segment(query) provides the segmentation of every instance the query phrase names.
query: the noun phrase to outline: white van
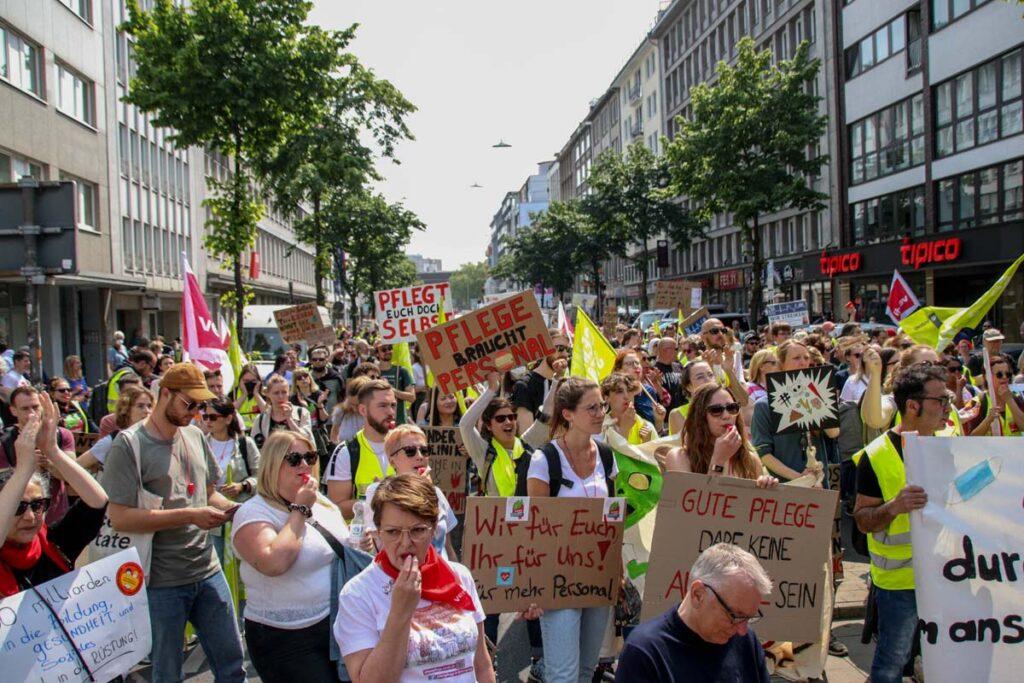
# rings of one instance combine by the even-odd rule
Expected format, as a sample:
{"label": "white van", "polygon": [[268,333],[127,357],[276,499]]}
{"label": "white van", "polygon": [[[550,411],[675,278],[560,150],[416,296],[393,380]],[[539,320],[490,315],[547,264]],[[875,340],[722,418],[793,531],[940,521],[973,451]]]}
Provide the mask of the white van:
{"label": "white van", "polygon": [[[285,352],[289,346],[282,340],[274,318],[274,312],[291,307],[289,305],[249,305],[244,308],[243,315],[244,330],[239,341],[242,348],[256,364],[264,377],[272,371],[275,357]],[[322,320],[330,321],[328,309],[323,306],[318,306]],[[303,353],[307,349],[303,343]]]}

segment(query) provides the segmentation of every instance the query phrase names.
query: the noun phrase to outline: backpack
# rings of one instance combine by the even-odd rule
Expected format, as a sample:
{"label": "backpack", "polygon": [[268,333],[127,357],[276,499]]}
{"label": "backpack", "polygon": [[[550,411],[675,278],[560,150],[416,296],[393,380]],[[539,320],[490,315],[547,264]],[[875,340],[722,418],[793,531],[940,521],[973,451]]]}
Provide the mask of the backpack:
{"label": "backpack", "polygon": [[[549,476],[549,488],[551,497],[557,497],[562,485],[572,483],[563,478],[561,459],[554,442],[549,442],[541,450],[547,461]],[[613,466],[614,454],[611,448],[603,442],[596,442],[599,457],[604,469],[606,484],[609,495],[613,495],[615,491],[614,482],[611,475]],[[527,496],[527,475],[531,458],[525,455],[516,462],[516,496]]]}
{"label": "backpack", "polygon": [[840,433],[837,439],[840,461],[848,460],[858,451],[864,447],[864,427],[860,413],[860,402],[840,401],[838,412],[840,428]]}
{"label": "backpack", "polygon": [[95,386],[89,401],[88,416],[91,421],[98,426],[103,418],[107,415],[107,407],[109,395],[109,380],[100,383]]}

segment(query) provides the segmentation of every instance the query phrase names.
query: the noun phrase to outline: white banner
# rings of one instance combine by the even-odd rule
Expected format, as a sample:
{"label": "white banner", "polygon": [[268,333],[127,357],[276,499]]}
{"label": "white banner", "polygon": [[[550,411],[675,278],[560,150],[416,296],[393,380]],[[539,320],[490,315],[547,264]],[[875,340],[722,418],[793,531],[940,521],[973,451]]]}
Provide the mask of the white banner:
{"label": "white banner", "polygon": [[8,681],[57,681],[64,683],[92,680],[103,683],[128,672],[150,652],[152,643],[147,594],[142,570],[135,549],[131,548],[0,601],[0,648],[3,654],[1,679]]}
{"label": "white banner", "polygon": [[451,313],[450,283],[437,283],[374,292],[376,319],[381,341],[386,344],[416,341],[416,334],[438,324],[442,304],[446,313]]}
{"label": "white banner", "polygon": [[786,323],[794,327],[809,324],[809,314],[806,300],[803,299],[766,305],[766,314],[770,323]]}
{"label": "white banner", "polygon": [[908,483],[924,487],[929,501],[922,510],[910,514],[918,615],[924,627],[921,639],[925,678],[929,683],[1020,680],[1024,635],[1024,518],[1024,440],[1013,437],[958,438],[906,436],[905,457]]}

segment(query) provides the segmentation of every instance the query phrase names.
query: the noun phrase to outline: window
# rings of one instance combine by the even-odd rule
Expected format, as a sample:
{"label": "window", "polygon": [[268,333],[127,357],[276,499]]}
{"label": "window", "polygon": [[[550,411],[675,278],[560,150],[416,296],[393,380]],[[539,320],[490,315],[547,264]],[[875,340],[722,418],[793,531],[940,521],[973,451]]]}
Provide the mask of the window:
{"label": "window", "polygon": [[29,176],[38,180],[44,180],[44,178],[41,165],[18,155],[10,153],[0,150],[0,182],[7,183],[16,183],[22,176]]}
{"label": "window", "polygon": [[906,14],[907,38],[907,68],[908,72],[913,73],[920,69],[921,65],[922,35],[921,14],[919,9],[912,9]]}
{"label": "window", "polygon": [[905,49],[906,45],[906,19],[902,14],[891,21],[846,50],[846,68],[847,78],[851,79]]}
{"label": "window", "polygon": [[42,75],[42,52],[40,47],[15,33],[0,23],[0,77],[19,89],[41,98],[44,98]]}
{"label": "window", "polygon": [[936,185],[938,196],[938,232],[947,232],[982,225],[996,224],[1024,218],[1024,176],[1024,161],[1018,160],[968,172],[951,178],[939,180]]}
{"label": "window", "polygon": [[97,213],[98,198],[96,185],[76,177],[62,173],[61,180],[76,182],[77,192],[76,222],[80,225],[92,229],[98,229],[99,225]]}
{"label": "window", "polygon": [[942,157],[1019,133],[1023,131],[1021,79],[1023,50],[1017,49],[1009,54],[988,62],[970,71],[938,85],[935,89],[936,131],[936,156]]}
{"label": "window", "polygon": [[931,21],[933,30],[937,30],[960,18],[972,10],[988,2],[990,0],[931,0]]}
{"label": "window", "polygon": [[75,119],[91,126],[95,124],[94,93],[93,83],[79,75],[59,62],[57,66],[58,84],[58,109],[62,112]]}
{"label": "window", "polygon": [[856,202],[851,205],[851,211],[853,230],[853,241],[858,244],[869,244],[898,239],[908,235],[921,235],[925,233],[924,212],[924,186],[918,186],[872,199]]}
{"label": "window", "polygon": [[924,150],[923,95],[918,94],[856,122],[849,127],[851,163],[851,184],[857,184],[896,173],[924,162]]}
{"label": "window", "polygon": [[86,22],[92,24],[92,0],[59,0],[59,2],[68,8]]}

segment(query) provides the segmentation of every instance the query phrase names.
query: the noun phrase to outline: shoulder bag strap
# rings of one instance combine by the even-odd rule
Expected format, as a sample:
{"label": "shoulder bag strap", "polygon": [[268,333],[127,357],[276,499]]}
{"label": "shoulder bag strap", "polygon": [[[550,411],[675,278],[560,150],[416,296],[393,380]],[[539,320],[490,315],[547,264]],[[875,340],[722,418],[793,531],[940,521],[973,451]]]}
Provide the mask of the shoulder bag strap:
{"label": "shoulder bag strap", "polygon": [[306,520],[308,525],[317,530],[339,558],[343,561],[345,560],[345,551],[343,546],[337,538],[318,522],[311,518]]}

